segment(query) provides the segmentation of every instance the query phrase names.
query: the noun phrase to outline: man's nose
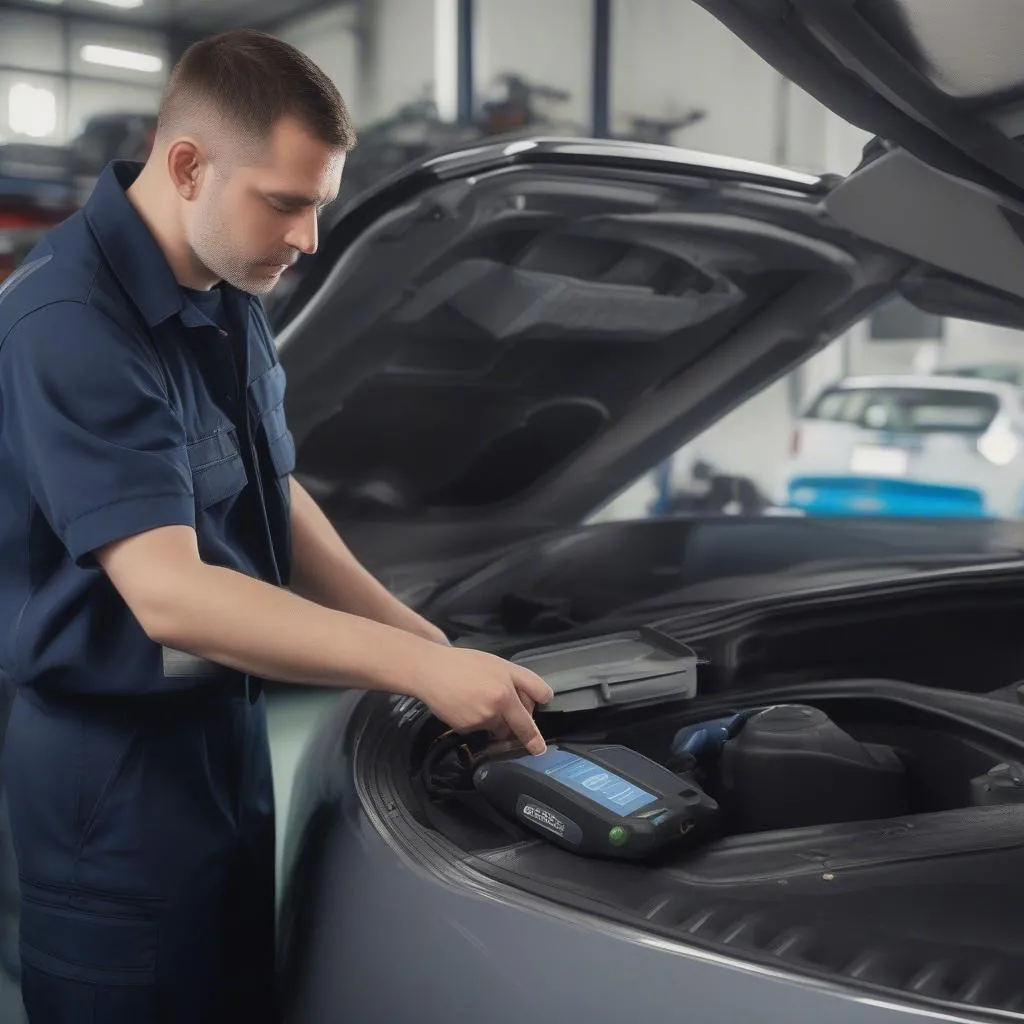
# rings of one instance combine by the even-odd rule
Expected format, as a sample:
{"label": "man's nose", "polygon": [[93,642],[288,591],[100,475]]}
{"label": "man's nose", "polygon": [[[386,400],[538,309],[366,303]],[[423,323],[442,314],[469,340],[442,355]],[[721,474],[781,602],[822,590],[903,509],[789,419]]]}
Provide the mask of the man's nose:
{"label": "man's nose", "polygon": [[315,253],[318,246],[318,217],[314,208],[302,213],[290,230],[285,239],[286,244],[308,255]]}

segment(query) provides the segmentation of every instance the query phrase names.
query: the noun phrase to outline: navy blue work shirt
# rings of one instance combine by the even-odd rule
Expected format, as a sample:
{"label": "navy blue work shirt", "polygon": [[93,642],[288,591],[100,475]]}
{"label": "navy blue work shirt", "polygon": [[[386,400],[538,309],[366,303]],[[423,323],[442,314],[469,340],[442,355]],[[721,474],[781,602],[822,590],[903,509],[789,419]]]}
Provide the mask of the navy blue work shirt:
{"label": "navy blue work shirt", "polygon": [[195,527],[203,561],[286,586],[290,569],[289,475],[294,467],[295,447],[284,416],[285,379],[261,304],[256,298],[223,283],[212,293],[191,293],[179,285],[154,238],[125,194],[142,165],[114,161],[102,174],[85,206],[48,234],[0,289],[0,669],[21,686],[42,694],[144,694],[181,690],[211,680],[248,684],[244,675],[163,648],[149,638],[92,555],[98,546],[154,528],[177,524]]}

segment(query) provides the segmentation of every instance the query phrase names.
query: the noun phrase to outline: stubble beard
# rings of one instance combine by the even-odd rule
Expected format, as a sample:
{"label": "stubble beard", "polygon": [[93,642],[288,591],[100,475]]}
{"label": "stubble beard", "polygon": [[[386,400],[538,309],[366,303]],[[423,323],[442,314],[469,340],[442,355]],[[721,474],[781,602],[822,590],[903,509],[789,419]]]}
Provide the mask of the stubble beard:
{"label": "stubble beard", "polygon": [[200,218],[192,244],[195,255],[202,265],[219,279],[244,292],[255,295],[266,295],[278,284],[279,277],[264,277],[259,274],[260,267],[242,258],[230,249],[231,236],[222,218],[210,211]]}

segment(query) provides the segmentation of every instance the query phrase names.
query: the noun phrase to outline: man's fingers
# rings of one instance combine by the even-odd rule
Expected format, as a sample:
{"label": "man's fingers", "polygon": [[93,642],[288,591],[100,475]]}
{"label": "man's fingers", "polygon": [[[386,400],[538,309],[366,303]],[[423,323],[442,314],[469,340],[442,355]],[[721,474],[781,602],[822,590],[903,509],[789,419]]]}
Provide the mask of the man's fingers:
{"label": "man's fingers", "polygon": [[512,733],[531,754],[543,754],[546,750],[546,744],[533,718],[523,705],[518,695],[510,695],[503,712],[504,719]]}
{"label": "man's fingers", "polygon": [[529,714],[533,715],[536,705],[534,699],[517,686],[516,691],[521,702]]}
{"label": "man's fingers", "polygon": [[546,705],[553,697],[553,692],[550,686],[538,675],[520,666],[512,665],[512,677],[517,689],[531,698],[537,703]]}

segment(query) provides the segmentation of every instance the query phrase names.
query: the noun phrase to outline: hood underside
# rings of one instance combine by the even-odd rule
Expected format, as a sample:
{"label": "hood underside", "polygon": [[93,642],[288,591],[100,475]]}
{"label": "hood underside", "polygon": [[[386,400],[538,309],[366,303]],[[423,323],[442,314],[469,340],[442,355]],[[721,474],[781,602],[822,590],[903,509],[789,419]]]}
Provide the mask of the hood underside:
{"label": "hood underside", "polygon": [[940,171],[986,187],[1017,202],[1024,200],[1024,57],[1018,42],[1024,29],[1024,7],[1016,0],[843,0],[696,0],[778,70],[846,120],[901,148]]}
{"label": "hood underside", "polygon": [[319,266],[297,292],[294,314],[281,333],[281,359],[289,376],[289,419],[298,447],[298,472],[336,520],[351,524],[458,524],[460,528],[514,521],[546,528],[577,520],[724,412],[809,355],[890,290],[912,263],[831,225],[821,206],[829,183],[754,166],[661,150],[574,141],[571,145],[541,141],[461,154],[414,169],[350,210],[327,239]]}
{"label": "hood underside", "polygon": [[1017,41],[1024,30],[1024,6],[1015,0],[988,0],[984,3],[892,0],[696,0],[782,74],[840,116],[876,136],[859,167],[832,194],[826,204],[834,221],[877,243],[911,255],[950,272],[1024,298],[1024,287],[1017,269],[1024,254],[1024,61]]}

